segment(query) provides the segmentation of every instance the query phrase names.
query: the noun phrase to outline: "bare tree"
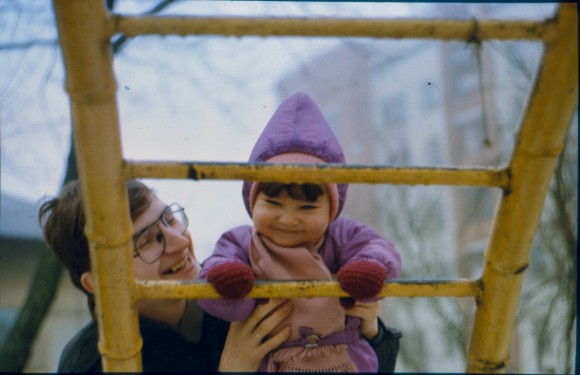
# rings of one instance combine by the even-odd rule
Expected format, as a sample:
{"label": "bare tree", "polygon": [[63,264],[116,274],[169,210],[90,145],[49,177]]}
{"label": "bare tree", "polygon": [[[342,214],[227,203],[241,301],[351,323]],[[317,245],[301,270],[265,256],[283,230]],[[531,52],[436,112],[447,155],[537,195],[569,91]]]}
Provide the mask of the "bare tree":
{"label": "bare tree", "polygon": [[[577,196],[578,172],[578,134],[577,113],[571,124],[564,148],[556,166],[531,254],[531,264],[523,287],[517,325],[514,335],[536,354],[533,361],[527,359],[526,367],[542,373],[574,373],[574,356],[576,352],[577,310],[577,224],[578,207]],[[399,321],[405,337],[401,345],[401,360],[409,371],[434,371],[426,363],[437,349],[425,344],[434,334],[450,356],[454,353],[464,353],[472,322],[473,309],[459,301],[455,303],[438,299],[431,299],[427,301],[407,300],[389,302],[390,319],[400,314],[405,317]],[[382,208],[387,212],[385,229],[405,252],[404,272],[411,277],[423,276],[438,269],[443,273],[443,264],[452,260],[433,257],[434,245],[438,238],[429,212],[434,202],[425,197],[418,197],[397,189],[388,192],[389,209]],[[535,73],[536,64],[542,53],[541,46],[524,45],[514,42],[491,42],[491,49],[506,60],[513,68],[512,84],[514,88],[511,99],[516,108],[522,107]],[[507,142],[513,144],[516,119],[511,123],[499,124]],[[443,329],[422,324],[421,317],[430,313]],[[512,368],[516,369],[525,363],[517,363],[518,347],[514,347]],[[457,258],[459,263],[466,262],[464,258]]]}
{"label": "bare tree", "polygon": [[[576,350],[577,304],[577,236],[578,202],[577,198],[578,174],[578,120],[576,111],[566,138],[564,148],[558,160],[546,198],[545,206],[532,247],[531,262],[523,287],[518,322],[522,335],[531,336],[527,338],[534,343],[536,368],[543,373],[574,373],[574,354]],[[519,77],[514,77],[517,95],[513,98],[516,101],[526,97],[527,85],[534,77],[533,61],[536,55],[541,54],[541,49],[522,49],[515,42],[492,43],[492,48],[507,60]],[[512,131],[512,127],[504,126],[504,130]]]}
{"label": "bare tree", "polygon": [[577,227],[578,137],[577,126],[571,126],[566,141],[566,145],[558,161],[548,193],[546,205],[533,246],[533,258],[523,296],[520,319],[527,319],[534,328],[537,368],[544,373],[574,373],[574,356],[576,352],[577,300]]}
{"label": "bare tree", "polygon": [[[0,348],[0,371],[13,372],[22,372],[26,365],[33,344],[43,321],[55,297],[63,269],[53,253],[46,248],[40,258],[26,299],[18,314],[17,318],[9,328],[5,339]],[[40,46],[44,47],[55,48],[58,42],[49,40],[32,40],[25,42],[18,42],[2,46],[5,50],[26,49]],[[77,167],[73,144],[71,139],[69,155],[63,185],[78,177]],[[176,0],[165,0],[156,5],[148,14],[158,13]],[[112,45],[114,54],[128,41],[122,34]],[[114,5],[114,0],[110,0],[106,3],[111,11]],[[50,76],[52,70],[48,70],[45,75]]]}
{"label": "bare tree", "polygon": [[[415,187],[387,186],[385,190],[386,203],[381,208],[383,221],[382,230],[397,246],[403,254],[404,262],[402,278],[419,279],[442,279],[451,278],[455,273],[454,251],[444,232],[449,230],[444,214],[442,197],[446,193],[444,187]],[[450,371],[462,371],[467,344],[469,323],[473,308],[473,301],[467,301],[450,298],[427,298],[411,299],[401,298],[386,301],[389,323],[394,323],[403,331],[404,337],[401,343],[400,360],[405,370],[415,372]],[[447,358],[444,362],[436,361],[439,356]],[[440,362],[440,367],[434,366],[436,362]],[[433,345],[434,338],[438,342]]]}

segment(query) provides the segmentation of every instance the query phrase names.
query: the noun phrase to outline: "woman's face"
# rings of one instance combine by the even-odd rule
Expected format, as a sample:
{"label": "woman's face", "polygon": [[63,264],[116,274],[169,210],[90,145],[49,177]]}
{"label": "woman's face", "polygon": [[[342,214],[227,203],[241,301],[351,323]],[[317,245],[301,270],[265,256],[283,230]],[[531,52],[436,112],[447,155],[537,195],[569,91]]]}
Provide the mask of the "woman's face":
{"label": "woman's face", "polygon": [[162,235],[165,249],[159,258],[149,265],[138,256],[134,257],[134,265],[135,277],[140,280],[191,280],[197,278],[200,267],[195,257],[192,238],[187,229],[184,233],[171,226],[166,226],[160,218],[167,207],[165,203],[158,198],[154,196],[150,206],[133,222],[133,235],[147,231],[147,228],[160,236]]}

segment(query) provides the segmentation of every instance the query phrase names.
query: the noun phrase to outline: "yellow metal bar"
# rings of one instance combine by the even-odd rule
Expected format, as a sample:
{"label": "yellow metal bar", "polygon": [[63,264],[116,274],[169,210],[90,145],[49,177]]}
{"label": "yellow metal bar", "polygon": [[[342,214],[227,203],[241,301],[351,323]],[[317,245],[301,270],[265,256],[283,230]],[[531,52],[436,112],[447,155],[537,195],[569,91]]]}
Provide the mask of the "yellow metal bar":
{"label": "yellow metal bar", "polygon": [[[475,280],[398,280],[386,282],[380,296],[387,297],[479,297],[481,291],[480,282]],[[307,297],[343,297],[349,295],[340,288],[338,281],[258,281],[247,298],[262,298],[277,297],[284,298]],[[136,281],[137,298],[153,299],[158,298],[176,299],[207,298],[220,298],[220,296],[209,283],[198,281],[183,282],[177,281]]]}
{"label": "yellow metal bar", "polygon": [[506,190],[500,201],[488,247],[486,251],[482,278],[483,288],[475,318],[473,332],[468,351],[467,372],[497,373],[504,372],[509,359],[509,346],[517,311],[520,291],[525,269],[528,265],[530,248],[542,209],[544,200],[558,155],[562,149],[566,132],[577,104],[578,94],[578,17],[576,4],[562,4],[557,21],[557,36],[547,42],[543,63],[524,116],[510,165],[512,179],[510,189]]}
{"label": "yellow metal bar", "polygon": [[359,37],[394,38],[427,38],[443,40],[479,40],[496,39],[505,40],[509,39],[540,40],[550,33],[551,21],[510,21],[488,20],[427,20],[405,19],[368,19],[346,18],[302,18],[230,17],[142,16],[122,16],[114,16],[115,32],[122,33],[129,37],[146,34],[171,35],[197,35],[260,36]]}
{"label": "yellow metal bar", "polygon": [[[531,244],[557,157],[561,151],[566,130],[577,102],[578,88],[578,39],[577,8],[575,4],[562,4],[558,18],[542,21],[353,19],[201,17],[143,17],[109,16],[101,0],[70,1],[53,0],[67,76],[67,89],[70,96],[74,138],[87,220],[86,234],[90,241],[91,261],[96,283],[97,316],[99,323],[99,346],[105,371],[141,372],[141,347],[135,303],[142,298],[219,298],[210,284],[198,282],[135,281],[130,256],[131,227],[124,184],[126,178],[138,177],[241,180],[295,182],[331,182],[485,186],[502,188],[504,194],[499,204],[485,258],[482,280],[415,280],[386,282],[380,296],[401,297],[475,297],[478,306],[467,358],[467,372],[499,373],[505,371],[523,276],[528,263]],[[529,101],[509,168],[399,168],[353,165],[278,165],[231,163],[160,163],[123,161],[122,157],[109,38],[116,33],[122,33],[130,37],[145,34],[291,36],[405,38],[476,41],[495,39],[541,40],[545,43],[546,51],[541,71]],[[336,281],[301,281],[297,282],[258,282],[248,297],[346,296]],[[113,267],[124,272],[110,272]]]}
{"label": "yellow metal bar", "polygon": [[382,183],[416,185],[458,185],[495,187],[506,188],[509,184],[509,174],[506,168],[406,168],[366,165],[350,165],[330,164],[310,165],[306,164],[278,165],[259,163],[163,162],[125,162],[125,178],[166,178],[203,180],[204,179],[235,180],[266,181],[275,182],[318,183],[336,182],[341,183]]}
{"label": "yellow metal bar", "polygon": [[69,1],[65,0],[55,0],[53,4],[58,26],[61,47],[66,73],[66,86],[70,99],[73,134],[86,219],[85,232],[90,242],[90,258],[95,285],[96,313],[99,329],[99,348],[102,358],[103,370],[109,372],[138,372],[142,370],[140,353],[142,342],[139,335],[137,313],[132,302],[132,288],[134,277],[130,252],[132,230],[124,179],[122,173],[122,156],[115,94],[116,84],[112,70],[112,57],[109,39],[111,22],[102,0]]}

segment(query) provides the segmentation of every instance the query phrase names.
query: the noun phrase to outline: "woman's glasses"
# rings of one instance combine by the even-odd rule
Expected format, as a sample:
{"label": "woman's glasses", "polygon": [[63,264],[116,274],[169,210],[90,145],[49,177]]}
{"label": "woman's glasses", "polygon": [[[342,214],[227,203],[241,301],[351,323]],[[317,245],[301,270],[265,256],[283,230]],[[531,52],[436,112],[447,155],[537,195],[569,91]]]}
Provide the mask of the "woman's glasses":
{"label": "woman's glasses", "polygon": [[157,261],[165,251],[166,241],[160,226],[161,225],[171,229],[181,235],[186,231],[189,223],[183,207],[176,203],[173,203],[166,207],[159,218],[154,222],[133,236],[134,242],[134,252],[133,257],[140,257],[144,263],[151,264]]}

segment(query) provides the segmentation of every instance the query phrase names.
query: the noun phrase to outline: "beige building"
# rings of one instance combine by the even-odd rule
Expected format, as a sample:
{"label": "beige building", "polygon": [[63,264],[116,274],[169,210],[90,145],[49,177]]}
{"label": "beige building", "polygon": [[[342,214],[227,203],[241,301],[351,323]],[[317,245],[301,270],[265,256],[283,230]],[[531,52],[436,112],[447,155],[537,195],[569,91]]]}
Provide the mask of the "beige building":
{"label": "beige building", "polygon": [[[537,45],[446,42],[419,40],[403,41],[352,38],[345,41],[309,60],[281,79],[277,86],[279,101],[297,91],[306,91],[317,102],[343,146],[347,160],[350,164],[373,164],[422,167],[435,166],[500,166],[512,151],[505,148],[513,143],[514,129],[523,107],[529,86],[526,68],[533,73],[538,54]],[[464,187],[402,187],[351,184],[343,215],[363,221],[384,235],[394,240],[403,256],[403,278],[479,278],[494,213],[500,194],[499,189]],[[416,315],[408,314],[407,320],[417,319],[430,328],[440,325],[424,337],[419,324],[394,317],[400,310],[385,311],[385,320],[395,321],[406,335],[398,371],[414,371],[405,362],[408,351],[419,355],[424,348],[427,363],[438,363],[437,372],[464,371],[464,353],[446,352],[441,335],[452,335],[445,321],[455,326],[456,333],[467,344],[474,307],[472,301],[460,300],[456,303],[445,301],[436,306],[425,301],[408,301],[419,311],[424,303],[427,307]],[[529,363],[520,359],[520,342],[517,331],[514,336],[510,372],[525,371]],[[503,10],[502,6],[477,4],[478,11],[492,15]],[[426,311],[430,308],[447,317],[436,324]],[[519,66],[513,62],[518,56],[527,66]],[[449,367],[436,359],[446,355]],[[386,301],[391,306],[400,303],[395,299]]]}

